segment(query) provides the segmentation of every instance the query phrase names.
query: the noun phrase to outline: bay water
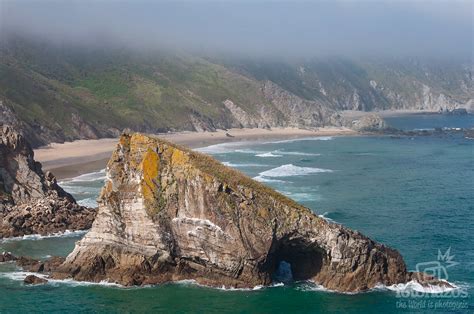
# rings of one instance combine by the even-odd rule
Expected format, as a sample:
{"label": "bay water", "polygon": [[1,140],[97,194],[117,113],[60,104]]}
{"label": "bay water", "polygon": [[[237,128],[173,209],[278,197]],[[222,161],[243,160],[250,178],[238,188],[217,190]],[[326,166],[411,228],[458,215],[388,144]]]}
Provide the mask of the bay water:
{"label": "bay water", "polygon": [[[403,256],[410,270],[431,266],[428,270],[437,272],[459,288],[448,291],[422,289],[413,284],[378,288],[360,294],[345,294],[333,292],[309,282],[298,282],[248,290],[218,289],[199,286],[190,281],[150,287],[125,288],[111,284],[97,284],[68,281],[52,281],[45,285],[28,286],[21,283],[26,274],[11,264],[0,264],[0,313],[27,312],[96,312],[239,313],[275,313],[284,312],[307,313],[332,312],[356,313],[443,312],[473,313],[474,306],[474,141],[459,136],[393,137],[388,136],[344,137],[316,137],[291,140],[229,143],[215,145],[199,149],[312,209],[316,214],[330,221],[344,225],[398,250]],[[46,237],[32,236],[0,241],[0,250],[42,259],[55,255],[66,256],[84,233],[72,232],[58,237]],[[414,115],[386,119],[395,127],[406,129],[474,126],[473,116],[435,116]],[[105,171],[99,171],[59,183],[83,205],[93,206],[105,178]]]}

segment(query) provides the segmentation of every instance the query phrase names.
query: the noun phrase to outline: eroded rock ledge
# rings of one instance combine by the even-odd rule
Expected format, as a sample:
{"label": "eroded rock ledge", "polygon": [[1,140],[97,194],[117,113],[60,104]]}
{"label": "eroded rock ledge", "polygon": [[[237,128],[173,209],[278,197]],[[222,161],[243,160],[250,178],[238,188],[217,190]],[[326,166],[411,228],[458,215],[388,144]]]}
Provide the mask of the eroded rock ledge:
{"label": "eroded rock ledge", "polygon": [[176,280],[194,279],[199,283],[214,286],[251,287],[270,284],[281,260],[290,263],[294,280],[312,280],[330,289],[341,291],[360,291],[374,287],[378,283],[389,285],[412,280],[413,274],[408,272],[401,256],[397,251],[375,242],[359,233],[326,221],[288,198],[207,156],[186,149],[157,138],[138,134],[123,134],[107,166],[107,179],[100,196],[98,213],[91,229],[62,264],[52,273],[54,278],[72,278],[83,281],[110,281],[125,285],[153,284]]}
{"label": "eroded rock ledge", "polygon": [[95,215],[95,209],[88,208],[78,205],[70,194],[66,192],[57,184],[56,179],[52,173],[48,172],[44,174],[41,168],[41,164],[35,161],[32,149],[21,134],[17,133],[12,127],[5,125],[0,125],[0,238],[20,236],[31,234],[39,234],[43,235],[71,230],[82,230],[90,228]]}

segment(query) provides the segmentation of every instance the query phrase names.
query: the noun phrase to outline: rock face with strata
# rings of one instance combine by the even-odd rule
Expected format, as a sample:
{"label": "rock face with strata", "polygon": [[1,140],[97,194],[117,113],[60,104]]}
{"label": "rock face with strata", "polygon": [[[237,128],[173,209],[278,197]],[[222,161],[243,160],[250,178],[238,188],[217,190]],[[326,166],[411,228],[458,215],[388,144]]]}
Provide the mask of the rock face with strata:
{"label": "rock face with strata", "polygon": [[388,127],[385,121],[380,115],[376,114],[365,114],[367,115],[363,115],[361,118],[352,121],[350,127],[355,130],[365,132],[375,132],[382,131],[388,128]]}
{"label": "rock face with strata", "polygon": [[380,283],[388,285],[408,281],[413,275],[407,272],[403,259],[397,251],[375,242],[359,233],[326,221],[299,204],[207,156],[183,148],[157,138],[138,134],[123,134],[107,166],[107,179],[99,199],[99,211],[91,229],[54,273],[53,277],[97,282],[105,280],[126,285],[154,284],[177,280],[194,279],[199,283],[214,286],[251,287],[270,284],[281,261],[290,262],[294,280],[312,280],[330,289],[341,291],[360,291],[371,288]]}
{"label": "rock face with strata", "polygon": [[95,215],[95,210],[78,205],[72,196],[59,187],[54,176],[50,171],[44,174],[41,168],[41,164],[35,161],[32,149],[21,134],[17,133],[12,127],[4,125],[0,127],[0,238],[33,234],[47,234],[69,230],[80,230],[90,228]]}

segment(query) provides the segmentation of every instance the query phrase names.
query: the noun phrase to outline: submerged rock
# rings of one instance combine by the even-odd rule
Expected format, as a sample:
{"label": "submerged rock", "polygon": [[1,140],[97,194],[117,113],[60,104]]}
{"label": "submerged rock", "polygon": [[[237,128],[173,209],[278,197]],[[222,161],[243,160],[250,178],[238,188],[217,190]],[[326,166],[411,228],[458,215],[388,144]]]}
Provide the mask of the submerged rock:
{"label": "submerged rock", "polygon": [[207,156],[186,149],[157,138],[140,134],[123,134],[107,166],[107,178],[99,199],[99,211],[91,229],[81,241],[77,242],[74,250],[53,273],[54,278],[72,278],[84,281],[110,281],[125,285],[154,284],[191,278],[204,285],[247,288],[271,283],[281,272],[280,265],[289,265],[293,280],[311,280],[328,288],[340,291],[362,291],[380,284],[390,285],[411,280],[413,275],[407,271],[401,255],[395,250],[373,241],[360,233],[326,221],[290,199]]}
{"label": "submerged rock", "polygon": [[70,230],[78,230],[89,229],[95,216],[95,210],[78,205],[70,194],[66,192],[57,184],[56,179],[50,171],[44,174],[39,163],[34,160],[33,151],[22,135],[16,132],[12,127],[5,125],[0,127],[0,238],[26,235],[31,234],[42,234],[42,235]]}
{"label": "submerged rock", "polygon": [[41,278],[37,276],[33,275],[29,275],[24,279],[24,283],[26,284],[30,284],[34,285],[47,283],[48,281],[47,279]]}
{"label": "submerged rock", "polygon": [[469,128],[471,129],[464,129],[464,137],[468,139],[474,139],[474,128]]}
{"label": "submerged rock", "polygon": [[17,259],[14,255],[9,252],[2,252],[2,254],[0,254],[0,263],[7,262],[16,261]]}

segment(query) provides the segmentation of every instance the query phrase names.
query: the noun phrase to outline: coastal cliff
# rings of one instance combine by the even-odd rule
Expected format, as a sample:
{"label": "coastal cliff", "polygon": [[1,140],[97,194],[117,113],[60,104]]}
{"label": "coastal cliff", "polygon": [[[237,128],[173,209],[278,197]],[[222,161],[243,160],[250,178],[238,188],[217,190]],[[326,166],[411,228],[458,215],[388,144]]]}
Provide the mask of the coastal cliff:
{"label": "coastal cliff", "polygon": [[91,230],[85,236],[61,265],[53,271],[52,278],[71,278],[82,281],[110,281],[125,285],[142,285],[189,279],[205,285],[247,288],[272,283],[283,261],[290,264],[293,280],[311,280],[330,289],[347,292],[363,291],[379,284],[391,285],[411,280],[414,275],[408,272],[401,256],[397,251],[375,242],[359,233],[326,221],[290,199],[205,155],[188,150],[158,138],[137,133],[123,134],[107,166],[107,178],[98,201],[99,209]]}
{"label": "coastal cliff", "polygon": [[78,205],[70,194],[66,192],[57,184],[56,179],[51,172],[43,173],[40,163],[34,160],[33,151],[23,136],[15,131],[11,126],[3,125],[0,129],[0,238],[33,234],[40,234],[44,235],[69,230],[78,230],[89,229],[95,216],[95,210]]}

